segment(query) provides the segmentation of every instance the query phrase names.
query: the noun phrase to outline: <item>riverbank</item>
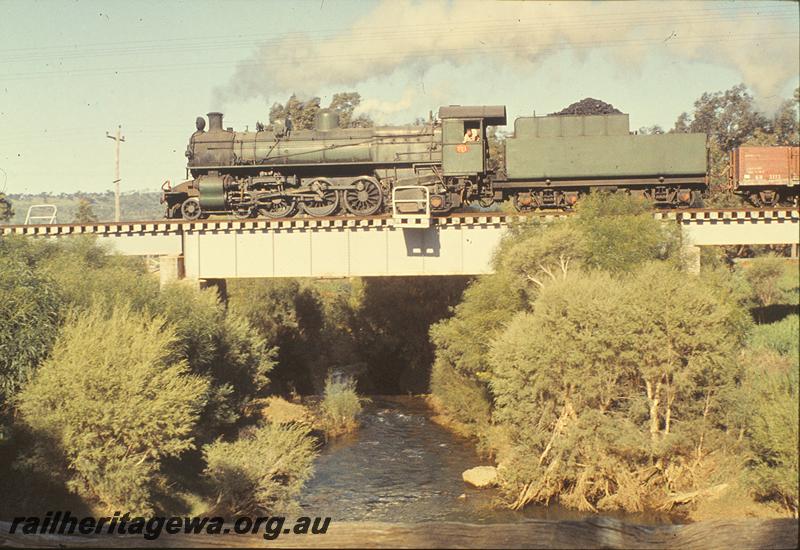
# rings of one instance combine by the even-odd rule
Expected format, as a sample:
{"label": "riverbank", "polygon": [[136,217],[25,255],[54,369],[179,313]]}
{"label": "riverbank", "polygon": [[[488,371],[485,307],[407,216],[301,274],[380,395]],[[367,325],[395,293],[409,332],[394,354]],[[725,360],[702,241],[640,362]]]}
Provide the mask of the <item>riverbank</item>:
{"label": "riverbank", "polygon": [[516,548],[696,548],[700,549],[755,548],[764,549],[796,547],[798,538],[798,521],[793,519],[722,521],[700,522],[686,525],[648,526],[632,524],[609,518],[599,517],[582,521],[527,520],[515,523],[489,524],[475,524],[450,522],[403,523],[399,524],[378,522],[333,522],[325,535],[287,535],[268,542],[259,536],[163,535],[156,540],[148,541],[139,536],[102,536],[8,535],[10,523],[0,521],[0,546],[40,548],[89,547],[163,548],[202,547],[326,548],[485,548],[489,547]]}

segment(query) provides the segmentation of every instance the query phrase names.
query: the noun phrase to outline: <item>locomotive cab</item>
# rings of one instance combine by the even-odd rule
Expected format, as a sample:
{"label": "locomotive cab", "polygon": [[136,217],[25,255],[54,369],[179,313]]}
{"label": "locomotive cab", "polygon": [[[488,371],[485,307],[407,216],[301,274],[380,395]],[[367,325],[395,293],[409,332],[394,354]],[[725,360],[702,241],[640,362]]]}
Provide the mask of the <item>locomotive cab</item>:
{"label": "locomotive cab", "polygon": [[486,139],[486,126],[503,125],[507,124],[505,106],[448,106],[440,108],[439,117],[442,121],[442,149],[443,153],[442,168],[444,176],[468,176],[476,177],[485,173],[486,169],[488,152],[488,143]]}
{"label": "locomotive cab", "polygon": [[467,205],[472,198],[477,198],[482,206],[490,204],[494,199],[490,179],[487,175],[488,155],[489,149],[486,134],[486,127],[507,124],[505,106],[464,106],[452,105],[439,108],[439,117],[441,123],[442,157],[441,172],[435,175],[442,183],[437,185],[396,185],[393,189],[393,223],[398,226],[411,227],[428,227],[431,214],[442,214]]}

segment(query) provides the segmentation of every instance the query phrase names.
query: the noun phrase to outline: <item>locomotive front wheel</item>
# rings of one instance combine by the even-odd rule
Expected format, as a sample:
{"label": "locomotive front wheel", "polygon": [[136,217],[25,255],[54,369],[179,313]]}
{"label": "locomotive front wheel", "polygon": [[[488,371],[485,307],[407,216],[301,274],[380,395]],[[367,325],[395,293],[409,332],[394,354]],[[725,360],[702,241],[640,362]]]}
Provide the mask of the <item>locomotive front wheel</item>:
{"label": "locomotive front wheel", "polygon": [[259,204],[258,211],[258,215],[273,219],[291,217],[296,213],[297,204],[295,200],[280,198],[264,203]]}
{"label": "locomotive front wheel", "polygon": [[353,188],[345,190],[343,193],[344,204],[347,211],[356,216],[367,216],[375,214],[381,207],[383,202],[383,195],[379,184],[371,178],[361,178],[353,182]]}
{"label": "locomotive front wheel", "polygon": [[183,202],[180,209],[182,217],[187,220],[196,220],[201,217],[202,212],[198,198],[192,197]]}
{"label": "locomotive front wheel", "polygon": [[323,217],[332,215],[339,208],[339,195],[337,191],[328,189],[321,192],[322,196],[310,201],[303,202],[302,207],[305,212],[314,217]]}

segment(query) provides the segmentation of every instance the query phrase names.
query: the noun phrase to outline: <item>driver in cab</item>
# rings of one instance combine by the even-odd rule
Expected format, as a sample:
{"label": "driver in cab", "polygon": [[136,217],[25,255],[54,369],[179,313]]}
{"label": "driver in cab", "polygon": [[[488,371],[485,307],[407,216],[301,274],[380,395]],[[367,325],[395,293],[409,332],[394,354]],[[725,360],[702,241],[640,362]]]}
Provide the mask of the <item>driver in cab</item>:
{"label": "driver in cab", "polygon": [[479,141],[479,130],[470,128],[466,131],[464,136],[463,143],[474,142]]}

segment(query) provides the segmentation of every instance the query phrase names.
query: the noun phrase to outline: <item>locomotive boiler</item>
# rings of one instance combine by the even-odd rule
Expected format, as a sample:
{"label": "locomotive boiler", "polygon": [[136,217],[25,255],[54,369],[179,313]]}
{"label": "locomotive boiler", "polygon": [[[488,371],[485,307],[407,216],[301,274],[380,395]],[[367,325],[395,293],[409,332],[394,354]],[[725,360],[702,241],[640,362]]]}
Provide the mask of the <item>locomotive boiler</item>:
{"label": "locomotive boiler", "polygon": [[239,132],[224,128],[222,113],[208,113],[208,131],[201,116],[197,121],[197,131],[192,135],[186,152],[191,179],[163,191],[167,217],[193,220],[213,214],[228,214],[242,218],[257,216],[281,218],[302,214],[318,217],[339,215],[370,216],[390,210],[400,214],[437,215],[476,204],[487,209],[493,202],[509,200],[521,211],[545,208],[571,208],[582,194],[599,189],[622,189],[663,206],[696,206],[706,185],[707,151],[705,134],[638,135],[631,132],[627,114],[518,117],[512,135],[507,138],[504,161],[491,168],[487,128],[507,125],[505,106],[441,106],[437,119],[416,125],[363,128],[339,128],[338,112],[326,109],[318,111],[312,129],[293,130],[291,120],[278,120],[269,131]]}

